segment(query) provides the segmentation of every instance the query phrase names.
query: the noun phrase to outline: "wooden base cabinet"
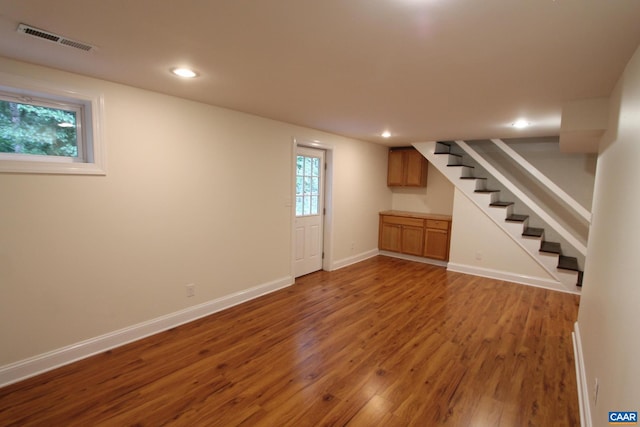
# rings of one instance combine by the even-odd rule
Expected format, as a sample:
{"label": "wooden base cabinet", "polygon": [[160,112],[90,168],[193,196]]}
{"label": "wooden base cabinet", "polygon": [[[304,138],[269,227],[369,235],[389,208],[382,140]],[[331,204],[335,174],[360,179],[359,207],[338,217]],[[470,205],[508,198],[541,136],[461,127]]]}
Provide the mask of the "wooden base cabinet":
{"label": "wooden base cabinet", "polygon": [[426,226],[424,230],[424,236],[425,243],[423,256],[441,260],[448,260],[449,256],[450,222],[446,221],[440,221],[426,220]]}
{"label": "wooden base cabinet", "polygon": [[380,214],[379,237],[379,249],[389,251],[447,261],[449,256],[450,230],[451,222],[450,217],[443,215],[434,215],[393,211],[387,211]]}
{"label": "wooden base cabinet", "polygon": [[422,255],[424,244],[424,231],[423,220],[412,218],[382,215],[380,220],[379,249],[410,254],[420,256]]}

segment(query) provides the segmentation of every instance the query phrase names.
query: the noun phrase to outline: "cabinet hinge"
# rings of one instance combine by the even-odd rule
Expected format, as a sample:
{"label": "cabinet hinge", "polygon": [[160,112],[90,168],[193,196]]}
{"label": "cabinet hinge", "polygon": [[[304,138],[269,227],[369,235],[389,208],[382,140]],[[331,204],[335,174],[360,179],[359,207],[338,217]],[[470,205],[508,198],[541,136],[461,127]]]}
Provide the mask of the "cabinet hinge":
{"label": "cabinet hinge", "polygon": [[326,208],[323,208],[323,215],[326,215]]}
{"label": "cabinet hinge", "polygon": [[325,257],[325,253],[323,251],[322,253],[322,259],[326,258]]}

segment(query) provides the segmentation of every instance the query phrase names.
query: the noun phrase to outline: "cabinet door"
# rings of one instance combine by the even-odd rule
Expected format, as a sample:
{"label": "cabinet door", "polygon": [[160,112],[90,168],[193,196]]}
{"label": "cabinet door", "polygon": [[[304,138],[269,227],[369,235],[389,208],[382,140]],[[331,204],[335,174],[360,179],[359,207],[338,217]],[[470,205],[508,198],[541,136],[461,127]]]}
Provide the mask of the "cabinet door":
{"label": "cabinet door", "polygon": [[399,186],[403,185],[404,169],[404,150],[398,150],[394,151],[389,151],[388,160],[388,175],[387,186]]}
{"label": "cabinet door", "polygon": [[402,227],[401,225],[384,223],[385,222],[381,222],[380,226],[379,249],[384,250],[397,252],[401,252]]}
{"label": "cabinet door", "polygon": [[406,226],[402,226],[402,253],[414,255],[421,256],[423,252],[424,227]]}
{"label": "cabinet door", "polygon": [[414,149],[405,151],[405,186],[426,186],[427,182],[428,162],[421,153]]}
{"label": "cabinet door", "polygon": [[425,233],[424,256],[430,258],[442,260],[448,260],[448,230],[426,228]]}

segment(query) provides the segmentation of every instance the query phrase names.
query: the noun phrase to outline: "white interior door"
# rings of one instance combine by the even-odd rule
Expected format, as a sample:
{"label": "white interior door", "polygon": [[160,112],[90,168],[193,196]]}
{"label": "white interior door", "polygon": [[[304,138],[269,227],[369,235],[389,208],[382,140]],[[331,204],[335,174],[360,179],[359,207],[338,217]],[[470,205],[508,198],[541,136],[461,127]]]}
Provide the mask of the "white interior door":
{"label": "white interior door", "polygon": [[295,278],[322,269],[323,257],[324,187],[324,177],[325,151],[304,147],[297,147],[295,168],[296,172],[295,223],[294,231],[295,249]]}

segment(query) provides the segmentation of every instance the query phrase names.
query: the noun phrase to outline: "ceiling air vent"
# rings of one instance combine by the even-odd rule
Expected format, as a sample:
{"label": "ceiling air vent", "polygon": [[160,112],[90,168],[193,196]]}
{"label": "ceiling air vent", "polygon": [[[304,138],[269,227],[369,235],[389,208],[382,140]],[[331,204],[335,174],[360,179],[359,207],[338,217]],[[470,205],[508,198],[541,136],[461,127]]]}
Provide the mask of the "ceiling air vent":
{"label": "ceiling air vent", "polygon": [[90,51],[96,48],[88,44],[72,40],[59,35],[24,24],[20,24],[17,29],[18,32],[66,46],[68,46],[85,51]]}

